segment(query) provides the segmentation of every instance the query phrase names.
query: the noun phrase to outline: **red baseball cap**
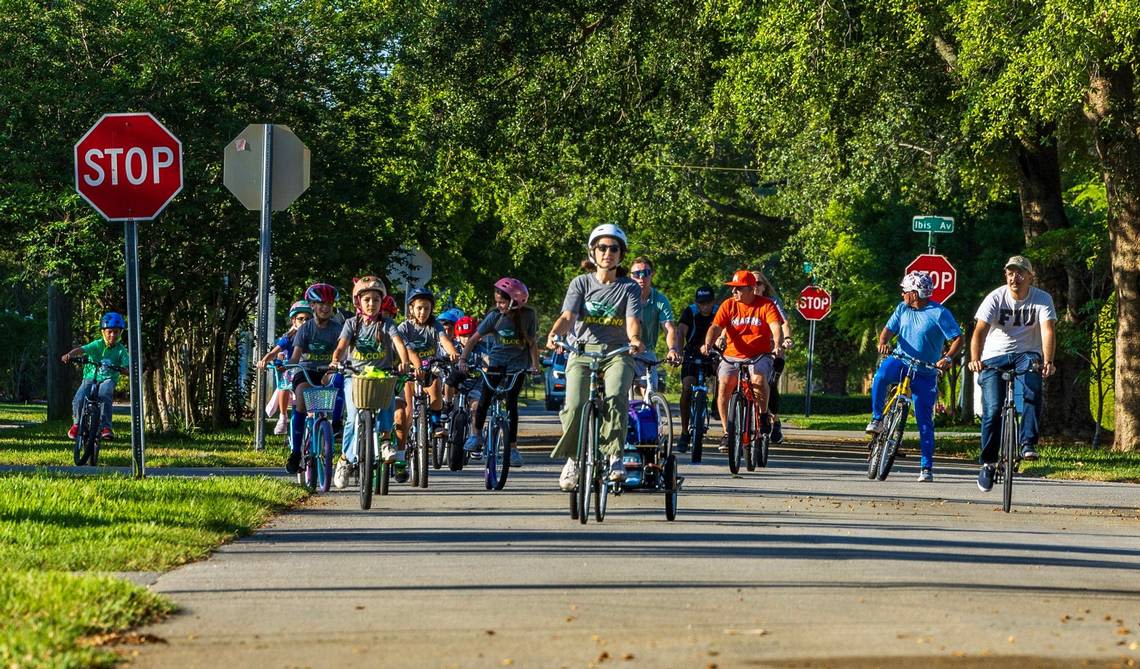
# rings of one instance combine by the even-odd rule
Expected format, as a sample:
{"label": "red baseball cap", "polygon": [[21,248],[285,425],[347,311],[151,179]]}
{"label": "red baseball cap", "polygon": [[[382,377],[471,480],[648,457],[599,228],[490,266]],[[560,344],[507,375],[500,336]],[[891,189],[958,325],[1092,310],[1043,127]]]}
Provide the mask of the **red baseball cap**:
{"label": "red baseball cap", "polygon": [[733,275],[732,280],[723,284],[727,286],[738,287],[756,287],[756,277],[748,270],[743,269],[736,271]]}

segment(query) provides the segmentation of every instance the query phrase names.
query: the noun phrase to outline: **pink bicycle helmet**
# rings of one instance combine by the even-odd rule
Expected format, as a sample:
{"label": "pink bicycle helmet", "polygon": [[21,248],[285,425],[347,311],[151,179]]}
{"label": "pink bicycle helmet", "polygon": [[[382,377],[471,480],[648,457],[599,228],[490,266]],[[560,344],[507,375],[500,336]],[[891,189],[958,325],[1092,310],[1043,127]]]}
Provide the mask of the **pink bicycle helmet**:
{"label": "pink bicycle helmet", "polygon": [[511,300],[510,308],[520,307],[526,304],[529,298],[529,292],[526,286],[519,280],[509,277],[504,277],[495,282],[494,287],[509,296]]}
{"label": "pink bicycle helmet", "polygon": [[310,303],[317,302],[332,304],[336,302],[339,296],[337,289],[329,284],[323,283],[319,283],[311,285],[307,288],[304,295],[304,299]]}

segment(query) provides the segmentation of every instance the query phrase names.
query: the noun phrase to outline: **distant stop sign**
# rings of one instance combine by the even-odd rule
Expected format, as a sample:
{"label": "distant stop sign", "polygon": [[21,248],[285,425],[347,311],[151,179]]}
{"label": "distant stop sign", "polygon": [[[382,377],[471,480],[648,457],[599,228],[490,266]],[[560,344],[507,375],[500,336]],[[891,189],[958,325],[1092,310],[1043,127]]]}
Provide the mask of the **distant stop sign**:
{"label": "distant stop sign", "polygon": [[933,293],[930,299],[944,304],[954,293],[956,289],[956,270],[944,256],[933,254],[922,254],[915,258],[906,268],[906,273],[915,272],[921,272],[929,275],[933,284]]}
{"label": "distant stop sign", "polygon": [[821,320],[829,314],[832,306],[832,298],[828,292],[817,286],[807,286],[800,293],[797,304],[797,310],[806,320],[813,321]]}
{"label": "distant stop sign", "polygon": [[149,113],[105,114],[74,146],[76,191],[109,221],[154,219],[182,188],[182,153],[180,141]]}

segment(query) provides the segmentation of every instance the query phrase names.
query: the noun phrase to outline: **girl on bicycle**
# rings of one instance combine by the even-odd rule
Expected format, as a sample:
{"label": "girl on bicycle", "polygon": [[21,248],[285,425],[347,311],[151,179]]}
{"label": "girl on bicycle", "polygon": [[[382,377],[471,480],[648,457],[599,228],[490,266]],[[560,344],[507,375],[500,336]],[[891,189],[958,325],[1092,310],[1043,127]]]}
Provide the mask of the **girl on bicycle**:
{"label": "girl on bicycle", "polygon": [[[334,364],[339,363],[350,350],[352,359],[369,367],[384,370],[392,370],[399,363],[399,371],[406,372],[419,363],[419,358],[407,350],[394,322],[382,314],[381,306],[387,293],[386,285],[378,277],[369,275],[354,281],[353,299],[356,315],[346,320],[340,333],[337,347],[333,354]],[[358,412],[353,400],[351,378],[345,381],[346,419],[343,430],[342,455],[336,466],[333,484],[337,489],[345,487],[348,477],[357,464],[355,425]],[[403,404],[404,398],[393,398],[392,405],[375,413],[374,427],[382,450],[380,456],[383,462],[394,463],[397,452],[385,437],[393,429],[394,411],[397,403]],[[397,436],[401,445],[405,435],[398,432]]]}
{"label": "girl on bicycle", "polygon": [[[312,318],[313,311],[308,302],[301,300],[292,304],[289,311],[291,326],[275,343],[275,345],[257,364],[258,369],[264,369],[272,361],[279,358],[287,360],[292,356],[293,342],[296,333],[305,322]],[[274,430],[274,435],[282,435],[286,433],[289,408],[291,401],[290,393],[277,388],[266,407],[266,415],[272,416],[271,409],[276,406],[279,413],[278,421]]]}
{"label": "girl on bicycle", "polygon": [[[604,352],[629,345],[631,355],[642,350],[640,319],[640,291],[637,284],[626,276],[621,264],[629,250],[626,235],[616,224],[604,224],[596,227],[590,234],[587,245],[589,258],[581,264],[586,272],[574,278],[569,284],[560,315],[553,324],[547,339],[547,348],[556,348],[555,338],[566,336],[573,325],[576,341],[591,351]],[[626,477],[621,455],[627,429],[628,393],[634,376],[634,365],[630,356],[622,355],[606,361],[603,365],[607,409],[601,417],[600,448],[610,459],[610,480],[621,481]],[[560,487],[567,492],[575,489],[578,476],[576,459],[578,435],[583,412],[583,401],[588,397],[591,380],[587,360],[572,354],[566,366],[566,398],[560,416],[564,432],[551,456],[568,458],[559,480]]]}
{"label": "girl on bicycle", "polygon": [[[100,363],[106,361],[114,367],[125,368],[129,365],[129,355],[127,347],[120,342],[125,323],[122,315],[116,312],[108,312],[100,319],[101,338],[67,352],[60,359],[66,364],[73,358],[84,356],[93,363],[84,365],[83,380],[73,399],[73,422],[68,432],[68,438],[74,440],[78,433],[79,415],[90,386],[96,383],[96,378]],[[113,437],[111,425],[113,392],[119,377],[119,372],[111,371],[109,376],[99,383],[97,394],[103,404],[101,415],[101,439],[110,441]]]}
{"label": "girl on bicycle", "polygon": [[[487,382],[496,387],[505,376],[525,370],[536,375],[540,363],[536,341],[537,333],[537,312],[527,305],[529,290],[520,280],[504,276],[494,283],[495,308],[488,312],[463,348],[458,365],[460,372],[466,372],[466,358],[485,337],[489,341],[488,353]],[[523,375],[517,374],[508,392],[507,403],[510,419],[511,467],[520,467],[524,462],[517,448],[518,412],[518,397],[524,382]],[[466,451],[477,450],[482,442],[481,434],[493,396],[492,392],[483,392],[476,413],[476,428],[464,445]]]}
{"label": "girl on bicycle", "polygon": [[[315,383],[327,383],[331,381],[335,386],[341,382],[341,376],[332,373],[324,378],[315,375],[317,369],[332,362],[334,352],[338,345],[343,321],[335,312],[334,305],[339,296],[335,287],[324,283],[317,283],[308,287],[303,296],[312,308],[313,318],[302,325],[294,337],[294,348],[289,362],[293,364],[302,363]],[[295,411],[291,420],[291,452],[285,466],[288,473],[295,474],[299,467],[307,413],[303,392],[310,384],[305,373],[296,373],[292,380]],[[339,401],[333,420],[335,425],[341,418]]]}

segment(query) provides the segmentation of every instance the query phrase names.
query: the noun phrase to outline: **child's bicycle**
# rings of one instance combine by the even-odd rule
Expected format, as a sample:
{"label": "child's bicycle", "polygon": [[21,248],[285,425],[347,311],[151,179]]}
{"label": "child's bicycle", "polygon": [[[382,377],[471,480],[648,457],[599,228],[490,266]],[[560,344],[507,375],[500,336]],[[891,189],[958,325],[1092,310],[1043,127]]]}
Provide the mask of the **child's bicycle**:
{"label": "child's bicycle", "polygon": [[[295,369],[301,372],[310,386],[303,390],[303,396],[308,414],[306,418],[305,429],[302,445],[302,456],[297,482],[311,490],[328,491],[331,485],[334,453],[334,433],[332,421],[340,389],[333,385],[322,385],[313,382],[310,372],[321,374],[329,370],[328,365],[311,369],[302,364],[281,363],[276,365],[285,370]],[[290,429],[290,441],[292,436]]]}
{"label": "child's bicycle", "polygon": [[[484,385],[483,392],[491,393],[491,399],[482,435],[485,485],[487,490],[502,490],[505,485],[510,467],[510,416],[507,406],[507,395],[518,379],[527,370],[520,370],[512,373],[500,372],[489,372],[479,369]],[[491,384],[489,376],[499,376],[498,384]]]}
{"label": "child's bicycle", "polygon": [[[447,462],[451,471],[459,471],[466,465],[471,454],[465,452],[464,447],[466,440],[469,435],[472,415],[470,404],[473,400],[472,395],[479,389],[483,382],[479,377],[473,376],[461,382],[458,386],[447,421],[448,429],[448,437]],[[480,370],[478,366],[473,365],[468,367],[469,373],[473,374]]]}
{"label": "child's bicycle", "polygon": [[[421,376],[417,373],[414,386],[411,429],[407,441],[407,466],[410,471],[410,480],[412,487],[427,488],[429,476],[429,461],[432,442],[436,439],[433,434],[429,419],[430,398]],[[441,360],[423,361],[423,369],[429,378],[444,375],[442,371],[447,363]]]}
{"label": "child's bicycle", "polygon": [[888,476],[901,446],[912,398],[911,382],[918,369],[927,369],[942,373],[935,366],[912,357],[896,348],[889,354],[907,364],[907,370],[899,382],[891,390],[883,410],[882,429],[876,434],[872,435],[869,445],[867,475],[869,479],[885,480]]}
{"label": "child's bicycle", "polygon": [[397,386],[409,378],[390,372],[376,370],[354,361],[344,361],[340,366],[347,378],[352,378],[352,399],[357,411],[355,428],[356,450],[359,469],[360,488],[359,493],[361,510],[371,509],[373,493],[386,494],[391,466],[380,457],[383,440],[391,438],[394,426],[390,425],[388,430],[378,434],[376,428],[377,413],[391,407]]}
{"label": "child's bicycle", "polygon": [[668,403],[663,396],[651,387],[652,368],[663,362],[638,358],[645,366],[645,371],[641,378],[644,384],[640,400],[631,400],[629,408],[629,424],[623,455],[623,464],[626,470],[626,480],[614,489],[618,494],[623,490],[647,490],[664,492],[665,517],[672,522],[676,516],[678,494],[684,478],[679,475],[673,445],[671,414]]}
{"label": "child's bicycle", "polygon": [[106,361],[97,362],[87,357],[71,359],[74,364],[95,366],[94,383],[90,384],[81,406],[77,423],[78,431],[73,443],[73,463],[78,466],[88,465],[97,466],[101,440],[101,431],[103,403],[98,396],[98,390],[101,383],[109,379],[111,373],[128,373],[127,369],[113,365]]}

